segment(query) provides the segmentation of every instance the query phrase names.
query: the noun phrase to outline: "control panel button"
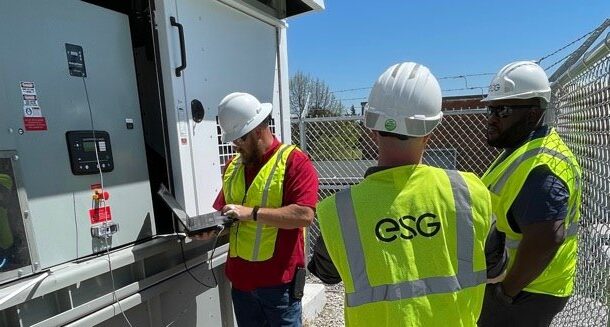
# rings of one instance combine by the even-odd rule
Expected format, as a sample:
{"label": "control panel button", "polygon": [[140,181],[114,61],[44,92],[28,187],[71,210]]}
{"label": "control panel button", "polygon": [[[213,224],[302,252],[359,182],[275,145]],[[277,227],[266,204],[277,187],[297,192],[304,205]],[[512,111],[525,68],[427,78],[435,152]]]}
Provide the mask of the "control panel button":
{"label": "control panel button", "polygon": [[109,172],[113,170],[113,157],[110,136],[108,132],[103,131],[80,130],[82,131],[67,131],[66,137],[69,153],[71,170],[74,175],[80,175],[97,174],[100,170],[103,172]]}

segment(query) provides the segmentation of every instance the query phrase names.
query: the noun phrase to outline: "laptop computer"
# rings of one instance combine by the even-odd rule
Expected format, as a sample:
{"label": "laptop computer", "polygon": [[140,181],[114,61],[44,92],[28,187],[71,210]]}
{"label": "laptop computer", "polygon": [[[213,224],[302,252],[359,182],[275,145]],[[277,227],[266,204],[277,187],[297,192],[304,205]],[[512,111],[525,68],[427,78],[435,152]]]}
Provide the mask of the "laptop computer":
{"label": "laptop computer", "polygon": [[216,211],[193,217],[189,217],[182,207],[165,186],[162,183],[157,193],[174,214],[176,218],[184,228],[186,232],[189,236],[205,232],[222,225],[229,226],[235,219],[222,215],[221,211]]}

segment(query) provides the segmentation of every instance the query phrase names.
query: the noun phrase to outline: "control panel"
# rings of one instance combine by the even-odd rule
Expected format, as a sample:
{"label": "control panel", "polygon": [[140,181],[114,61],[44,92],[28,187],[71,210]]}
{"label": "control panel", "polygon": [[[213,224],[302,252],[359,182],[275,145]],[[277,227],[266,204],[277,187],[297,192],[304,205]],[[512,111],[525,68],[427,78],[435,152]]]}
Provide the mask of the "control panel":
{"label": "control panel", "polygon": [[108,133],[104,131],[67,131],[66,136],[72,173],[76,175],[98,174],[101,168],[101,172],[109,172],[114,169],[114,165],[110,137]]}

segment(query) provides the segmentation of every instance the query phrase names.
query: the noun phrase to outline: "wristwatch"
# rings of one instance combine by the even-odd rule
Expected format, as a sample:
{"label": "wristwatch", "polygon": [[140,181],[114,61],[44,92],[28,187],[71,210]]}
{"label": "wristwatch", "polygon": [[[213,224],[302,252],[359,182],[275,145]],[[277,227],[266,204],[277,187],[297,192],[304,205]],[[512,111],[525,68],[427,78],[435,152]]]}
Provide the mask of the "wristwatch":
{"label": "wristwatch", "polygon": [[258,210],[261,208],[258,206],[254,206],[253,210],[252,211],[252,217],[253,221],[257,221],[257,216]]}
{"label": "wristwatch", "polygon": [[498,284],[494,284],[494,295],[499,301],[504,303],[507,304],[513,304],[514,298],[505,294],[502,287],[502,283],[496,283]]}

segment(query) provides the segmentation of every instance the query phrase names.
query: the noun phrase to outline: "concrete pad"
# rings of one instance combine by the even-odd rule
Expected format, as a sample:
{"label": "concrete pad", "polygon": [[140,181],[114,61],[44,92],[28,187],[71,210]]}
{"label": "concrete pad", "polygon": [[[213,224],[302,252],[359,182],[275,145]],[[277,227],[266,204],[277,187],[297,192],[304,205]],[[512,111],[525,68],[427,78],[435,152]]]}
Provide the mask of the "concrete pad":
{"label": "concrete pad", "polygon": [[319,284],[307,283],[304,290],[304,295],[302,299],[302,306],[303,310],[302,315],[304,324],[308,324],[314,321],[315,318],[321,313],[324,308],[326,301],[325,288],[323,284]]}

